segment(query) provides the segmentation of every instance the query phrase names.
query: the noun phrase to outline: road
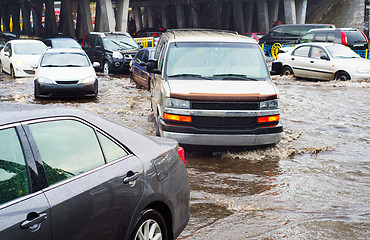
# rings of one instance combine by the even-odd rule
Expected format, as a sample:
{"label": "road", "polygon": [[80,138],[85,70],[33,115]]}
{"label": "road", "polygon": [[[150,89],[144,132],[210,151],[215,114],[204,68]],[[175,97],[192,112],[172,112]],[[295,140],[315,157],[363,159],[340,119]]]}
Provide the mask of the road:
{"label": "road", "polygon": [[[186,149],[187,166],[191,183],[191,218],[187,227],[178,239],[210,239],[214,240],[239,239],[368,239],[370,227],[370,146],[370,107],[370,81],[349,82],[320,82],[301,80],[288,77],[277,77],[273,79],[280,92],[281,117],[285,129],[283,140],[275,147],[240,149],[213,149],[215,152],[202,152],[198,150]],[[114,75],[107,77],[99,76],[99,95],[96,100],[76,99],[52,100],[34,100],[33,95],[33,78],[10,79],[7,75],[0,74],[0,102],[15,102],[20,104],[59,105],[77,108],[92,112],[121,123],[145,134],[154,135],[155,127],[149,101],[150,93],[130,82],[126,75]]]}

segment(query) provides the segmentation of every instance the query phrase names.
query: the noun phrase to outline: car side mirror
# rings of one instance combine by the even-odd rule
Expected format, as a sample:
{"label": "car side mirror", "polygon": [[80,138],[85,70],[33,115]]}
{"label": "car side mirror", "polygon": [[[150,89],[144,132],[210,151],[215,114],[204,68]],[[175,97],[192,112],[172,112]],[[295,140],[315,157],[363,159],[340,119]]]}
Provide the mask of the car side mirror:
{"label": "car side mirror", "polygon": [[102,50],[104,49],[100,46],[96,46],[96,48],[95,46],[96,50]]}
{"label": "car side mirror", "polygon": [[93,67],[95,68],[99,68],[100,67],[100,63],[98,62],[93,62]]}
{"label": "car side mirror", "polygon": [[328,56],[324,55],[322,55],[321,57],[320,55],[320,59],[326,60],[330,60]]}
{"label": "car side mirror", "polygon": [[156,59],[150,59],[149,61],[148,59],[147,66],[147,70],[149,73],[160,74],[161,74],[161,70],[158,69],[158,63]]}
{"label": "car side mirror", "polygon": [[142,66],[147,66],[147,63],[143,62],[140,62],[139,65]]}
{"label": "car side mirror", "polygon": [[282,62],[272,62],[272,70],[270,72],[271,75],[281,75],[282,73],[283,68],[282,66]]}

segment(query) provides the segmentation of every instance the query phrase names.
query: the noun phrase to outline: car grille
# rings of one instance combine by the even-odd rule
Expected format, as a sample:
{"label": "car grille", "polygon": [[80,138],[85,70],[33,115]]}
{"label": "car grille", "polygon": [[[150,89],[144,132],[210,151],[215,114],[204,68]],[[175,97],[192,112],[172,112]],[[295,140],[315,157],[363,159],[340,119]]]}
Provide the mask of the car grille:
{"label": "car grille", "polygon": [[78,82],[78,80],[75,80],[71,81],[56,81],[57,84],[77,84]]}
{"label": "car grille", "polygon": [[215,110],[258,110],[260,105],[256,102],[214,102],[196,101],[192,101],[191,104],[191,109]]}
{"label": "car grille", "polygon": [[197,116],[193,116],[192,119],[192,123],[197,126],[201,127],[212,128],[246,128],[255,126],[257,123],[257,117],[211,117]]}

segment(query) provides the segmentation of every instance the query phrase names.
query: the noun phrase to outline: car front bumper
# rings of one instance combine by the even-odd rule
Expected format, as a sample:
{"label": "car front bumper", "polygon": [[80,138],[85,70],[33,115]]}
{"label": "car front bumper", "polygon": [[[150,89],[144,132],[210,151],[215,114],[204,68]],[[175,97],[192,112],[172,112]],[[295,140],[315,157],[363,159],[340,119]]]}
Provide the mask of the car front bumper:
{"label": "car front bumper", "polygon": [[37,80],[35,83],[35,93],[38,93],[38,97],[43,97],[64,96],[80,96],[93,97],[97,95],[98,89],[98,83],[96,80],[94,83],[86,84],[59,84],[39,83]]}

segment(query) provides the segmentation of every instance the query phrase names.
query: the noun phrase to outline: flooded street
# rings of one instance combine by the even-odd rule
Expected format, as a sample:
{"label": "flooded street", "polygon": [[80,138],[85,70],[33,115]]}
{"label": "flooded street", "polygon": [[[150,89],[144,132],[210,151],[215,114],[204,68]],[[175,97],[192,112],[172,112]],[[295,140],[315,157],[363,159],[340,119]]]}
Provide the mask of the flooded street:
{"label": "flooded street", "polygon": [[[179,239],[210,239],[214,240],[237,239],[368,239],[370,232],[370,89],[370,81],[354,82],[316,82],[277,76],[274,80],[280,92],[281,117],[284,127],[283,141],[273,147],[254,148],[236,151],[222,149],[218,152],[203,152],[186,150],[186,158],[191,184],[191,220]],[[150,105],[150,92],[139,88],[124,75],[113,75],[109,77],[99,76],[99,93],[97,99],[35,100],[33,96],[33,78],[10,79],[8,75],[0,73],[0,102],[13,102],[21,104],[35,104],[49,106],[68,106],[89,111],[123,124],[145,134],[154,135],[155,127]]]}

